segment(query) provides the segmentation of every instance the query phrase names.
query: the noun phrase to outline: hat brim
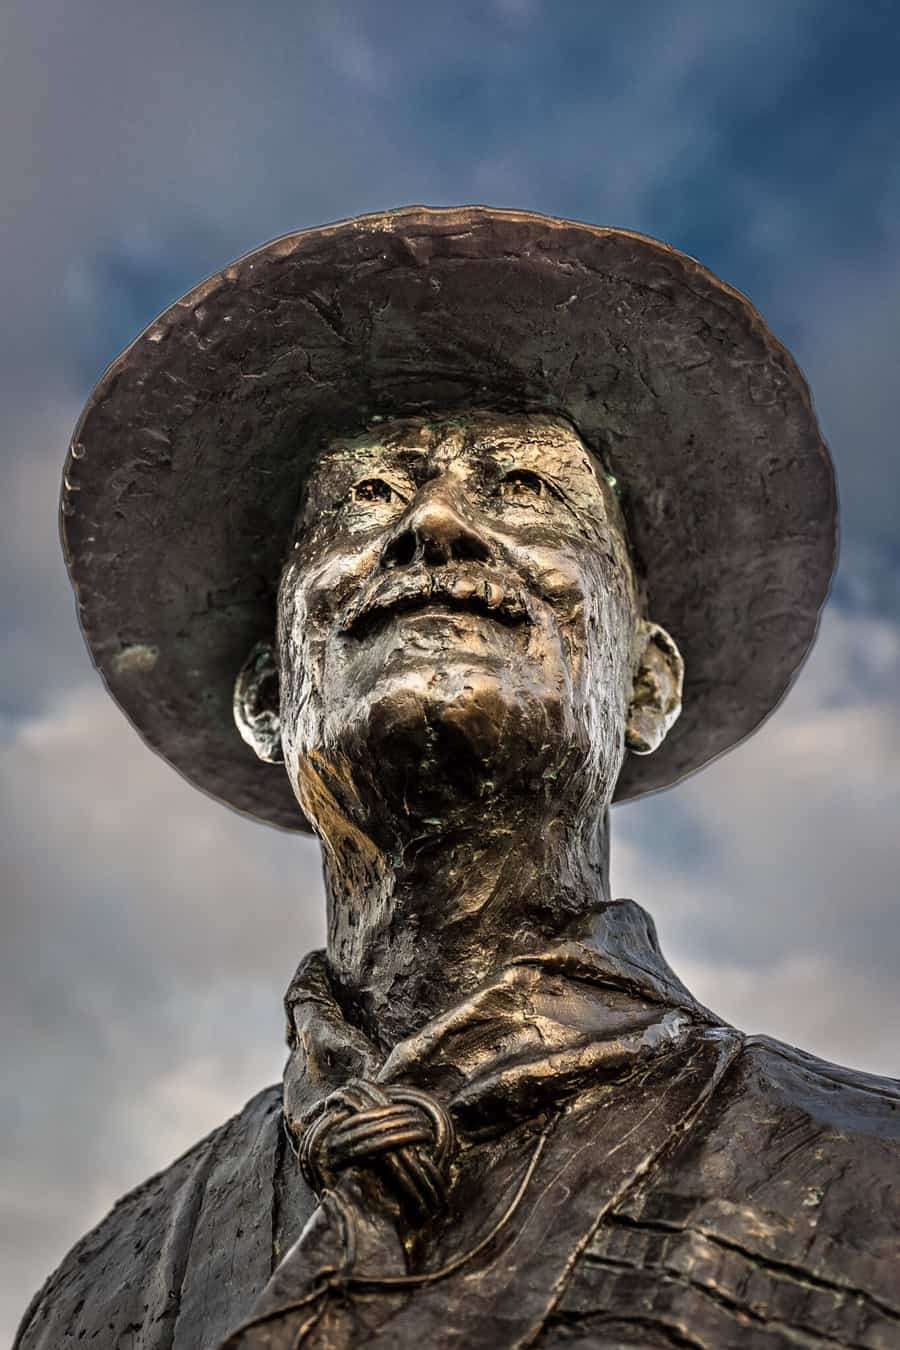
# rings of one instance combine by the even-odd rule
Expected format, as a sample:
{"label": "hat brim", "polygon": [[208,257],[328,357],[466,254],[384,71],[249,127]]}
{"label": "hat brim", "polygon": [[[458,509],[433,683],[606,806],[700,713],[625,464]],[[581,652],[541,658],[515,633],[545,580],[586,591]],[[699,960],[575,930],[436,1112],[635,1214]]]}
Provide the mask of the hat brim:
{"label": "hat brim", "polygon": [[86,642],[107,687],[149,746],[204,792],[240,811],[286,829],[307,829],[282,768],[261,763],[239,736],[232,717],[233,680],[255,641],[273,636],[277,585],[306,476],[327,434],[360,429],[374,417],[481,407],[565,414],[620,485],[636,563],[645,576],[651,618],[669,630],[685,655],[683,714],[655,755],[627,756],[615,793],[619,801],[671,786],[748,737],[780,702],[812,643],[835,563],[837,510],[833,471],[801,372],[747,299],[684,254],[645,236],[527,213],[479,207],[448,209],[412,207],[286,236],[243,257],[169,307],[103,374],[77,426],[65,467],[60,527]]}

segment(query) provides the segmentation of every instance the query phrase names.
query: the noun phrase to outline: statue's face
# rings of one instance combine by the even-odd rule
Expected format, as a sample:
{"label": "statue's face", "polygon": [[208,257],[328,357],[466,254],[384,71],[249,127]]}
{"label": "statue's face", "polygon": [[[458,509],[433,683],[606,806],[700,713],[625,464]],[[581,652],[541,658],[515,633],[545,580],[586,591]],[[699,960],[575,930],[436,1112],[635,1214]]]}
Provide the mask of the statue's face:
{"label": "statue's face", "polygon": [[305,812],[314,819],[335,808],[361,823],[380,813],[406,813],[414,820],[438,823],[461,801],[543,790],[554,799],[574,791],[600,804],[609,800],[621,764],[626,713],[634,672],[637,605],[633,575],[614,496],[576,432],[561,418],[475,414],[434,424],[417,418],[382,424],[356,440],[336,442],[318,463],[298,525],[297,542],[283,572],[279,598],[279,648],[282,742],[289,774]]}

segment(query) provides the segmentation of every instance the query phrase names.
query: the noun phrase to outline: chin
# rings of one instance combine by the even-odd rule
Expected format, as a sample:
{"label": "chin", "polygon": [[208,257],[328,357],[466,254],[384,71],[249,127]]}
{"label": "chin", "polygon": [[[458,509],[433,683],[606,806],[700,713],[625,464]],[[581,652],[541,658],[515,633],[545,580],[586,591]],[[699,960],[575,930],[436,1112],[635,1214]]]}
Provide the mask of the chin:
{"label": "chin", "polygon": [[507,794],[558,793],[573,764],[584,761],[585,750],[572,713],[561,701],[557,690],[518,680],[508,668],[493,668],[452,660],[439,668],[396,670],[355,701],[351,714],[334,727],[327,757],[351,766],[359,800],[373,804],[378,813],[399,813],[420,819],[444,817],[461,806]]}

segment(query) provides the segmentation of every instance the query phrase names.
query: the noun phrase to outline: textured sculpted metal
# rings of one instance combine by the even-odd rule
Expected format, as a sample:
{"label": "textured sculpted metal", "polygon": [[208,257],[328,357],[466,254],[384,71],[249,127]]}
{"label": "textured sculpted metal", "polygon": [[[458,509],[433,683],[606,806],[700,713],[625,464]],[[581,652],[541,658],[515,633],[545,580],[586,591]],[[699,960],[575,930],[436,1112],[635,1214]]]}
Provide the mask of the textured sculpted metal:
{"label": "textured sculpted metal", "polygon": [[834,560],[835,481],[801,374],[748,301],[689,257],[644,236],[524,213],[476,207],[441,210],[413,207],[286,237],[249,254],[171,305],[104,374],[74,434],[64,479],[62,533],[86,638],[108,688],[149,744],[197,786],[243,811],[291,830],[304,826],[284,775],[272,774],[235,738],[230,714],[234,673],[255,642],[272,639],[277,585],[299,499],[313,462],[334,436],[361,433],[374,418],[484,409],[564,415],[616,482],[626,510],[633,556],[645,579],[654,618],[676,636],[685,658],[688,693],[682,717],[655,756],[626,760],[615,792],[620,800],[675,783],[752,732],[786,691],[813,637]]}
{"label": "textured sculpted metal", "polygon": [[[779,697],[810,642],[830,571],[835,524],[830,472],[799,376],[744,303],[722,288],[730,356],[693,303],[709,304],[708,273],[686,301],[646,272],[652,241],[593,231],[599,305],[566,369],[595,369],[617,319],[606,310],[610,260],[654,301],[628,318],[647,365],[636,382],[618,373],[583,427],[572,402],[540,407],[434,391],[446,374],[427,297],[452,291],[456,269],[432,271],[426,237],[461,265],[457,302],[468,323],[484,298],[485,324],[470,331],[473,372],[514,362],[497,338],[492,304],[521,302],[534,371],[556,361],[559,317],[586,296],[576,260],[587,227],[481,211],[400,213],[320,232],[329,269],[334,241],[360,238],[355,278],[419,268],[419,309],[407,299],[353,359],[384,377],[388,331],[398,367],[430,389],[427,409],[351,407],[347,426],[295,441],[271,533],[281,552],[272,594],[255,619],[215,597],[191,619],[199,578],[239,574],[279,487],[210,448],[211,412],[198,415],[192,461],[184,439],[146,519],[173,511],[173,483],[226,477],[195,540],[172,539],[185,593],[171,580],[137,603],[140,557],[115,552],[105,583],[95,556],[72,555],[89,640],[114,693],[176,767],[192,772],[173,722],[180,709],[210,761],[196,780],[244,808],[254,779],[214,767],[226,729],[172,683],[229,652],[230,751],[289,787],[297,813],[321,838],[327,901],[327,949],[304,958],[286,995],[289,1053],[283,1081],[124,1201],[68,1257],[25,1314],[19,1350],[101,1345],[179,1350],[350,1350],[355,1346],[525,1347],[888,1347],[898,1345],[900,1086],[735,1030],[698,1003],[663,960],[649,915],[608,890],[608,810],[626,776],[635,793],[670,780],[746,734]],[[470,263],[522,229],[508,266],[532,259],[522,240],[564,239],[571,300],[546,280],[533,291],[475,291]],[[159,431],[125,357],[123,393],[109,373],[78,436],[108,403],[122,414],[126,488],[140,431]],[[348,306],[320,288],[291,293],[346,342]],[[80,532],[113,492],[96,471],[78,482]],[[737,437],[721,454],[710,439],[690,462],[688,428],[716,425]],[[285,413],[269,389],[245,425],[251,433]],[[260,293],[239,264],[231,280],[234,313]],[[292,240],[269,252],[314,267],[315,247]],[[644,772],[685,726],[678,754],[657,778]],[[769,401],[759,382],[775,354],[785,381]],[[230,351],[246,377],[261,354],[250,344]],[[227,401],[217,413],[223,444],[238,444]],[[304,346],[299,370],[330,382]],[[662,267],[697,268],[655,244]],[[679,322],[677,373],[664,353]],[[770,353],[748,364],[734,354],[742,345]],[[258,813],[281,820],[271,792]],[[635,426],[661,438],[635,448]],[[214,365],[218,326],[201,350]],[[187,338],[173,348],[175,386]],[[220,295],[216,281],[187,307]]]}

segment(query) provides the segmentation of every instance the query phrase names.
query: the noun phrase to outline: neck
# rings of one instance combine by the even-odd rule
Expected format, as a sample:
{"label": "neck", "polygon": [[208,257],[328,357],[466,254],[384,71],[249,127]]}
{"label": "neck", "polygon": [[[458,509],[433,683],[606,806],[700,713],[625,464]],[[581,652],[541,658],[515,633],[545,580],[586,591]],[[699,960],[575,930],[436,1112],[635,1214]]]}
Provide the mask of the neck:
{"label": "neck", "polygon": [[417,833],[405,820],[389,846],[376,846],[369,836],[337,830],[323,841],[328,902],[328,958],[336,988],[348,1016],[387,1050],[472,991],[495,969],[509,960],[543,950],[550,943],[596,935],[598,917],[609,902],[607,813],[580,820],[572,810],[537,811],[528,802],[513,809],[482,806],[449,823],[422,822]]}

